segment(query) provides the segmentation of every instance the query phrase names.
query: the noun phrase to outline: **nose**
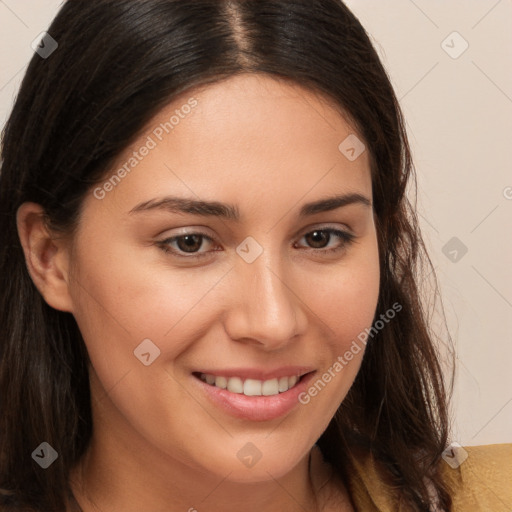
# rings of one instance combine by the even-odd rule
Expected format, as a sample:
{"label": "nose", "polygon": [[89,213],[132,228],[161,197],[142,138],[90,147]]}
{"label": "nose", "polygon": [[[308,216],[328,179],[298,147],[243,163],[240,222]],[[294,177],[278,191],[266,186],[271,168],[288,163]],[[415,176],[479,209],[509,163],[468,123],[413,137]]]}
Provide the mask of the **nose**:
{"label": "nose", "polygon": [[300,292],[296,290],[300,282],[296,273],[291,270],[289,264],[283,265],[278,256],[272,258],[266,251],[253,262],[237,261],[231,275],[232,282],[229,306],[225,319],[225,328],[231,339],[258,346],[263,349],[273,351],[285,347],[305,331],[307,324],[307,317],[304,310],[305,306],[304,299],[299,296]]}

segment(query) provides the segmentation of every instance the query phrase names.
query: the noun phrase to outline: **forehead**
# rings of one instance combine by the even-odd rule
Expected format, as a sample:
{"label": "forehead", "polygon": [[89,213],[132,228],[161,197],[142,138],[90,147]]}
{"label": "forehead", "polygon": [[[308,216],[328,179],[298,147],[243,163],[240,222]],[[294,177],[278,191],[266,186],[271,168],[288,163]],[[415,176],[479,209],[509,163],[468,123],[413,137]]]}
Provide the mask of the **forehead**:
{"label": "forehead", "polygon": [[141,136],[120,155],[109,176],[115,175],[120,168],[125,170],[104,199],[105,204],[115,199],[117,204],[127,212],[137,203],[168,193],[214,199],[222,198],[233,203],[252,201],[252,205],[291,201],[307,196],[310,200],[327,193],[360,192],[371,196],[371,183],[368,152],[364,151],[355,159],[347,158],[343,141],[360,140],[359,150],[364,147],[362,141],[331,100],[297,84],[260,74],[244,74],[186,91],[161,110],[148,124]]}

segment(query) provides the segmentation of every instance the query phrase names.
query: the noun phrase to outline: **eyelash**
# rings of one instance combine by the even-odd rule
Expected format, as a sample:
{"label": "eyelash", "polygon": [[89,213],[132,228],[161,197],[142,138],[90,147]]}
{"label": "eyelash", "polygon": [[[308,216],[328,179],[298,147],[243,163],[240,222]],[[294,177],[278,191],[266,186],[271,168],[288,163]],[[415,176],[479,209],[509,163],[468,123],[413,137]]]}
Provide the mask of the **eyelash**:
{"label": "eyelash", "polygon": [[[203,257],[209,256],[211,251],[200,253],[190,253],[186,256],[182,253],[170,248],[168,244],[187,236],[200,236],[209,241],[214,242],[212,238],[204,233],[198,232],[191,232],[168,238],[157,243],[157,245],[166,253],[171,253],[179,258],[190,259],[199,259]],[[327,233],[338,236],[343,242],[337,247],[325,249],[321,248],[318,249],[312,248],[309,249],[315,252],[321,252],[325,254],[331,254],[336,253],[344,249],[353,242],[356,237],[352,234],[347,232],[332,228],[327,228],[323,229],[315,229],[304,234],[303,236],[317,232]]]}

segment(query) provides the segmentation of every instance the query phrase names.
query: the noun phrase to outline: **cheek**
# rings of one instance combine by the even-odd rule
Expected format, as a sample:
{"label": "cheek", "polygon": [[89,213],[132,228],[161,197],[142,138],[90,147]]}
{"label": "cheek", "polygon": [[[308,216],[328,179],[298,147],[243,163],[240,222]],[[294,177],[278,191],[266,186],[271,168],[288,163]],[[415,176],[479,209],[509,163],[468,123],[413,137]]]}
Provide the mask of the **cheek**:
{"label": "cheek", "polygon": [[[222,278],[226,271],[223,267],[210,270],[180,268],[171,270],[163,265],[161,258],[158,263],[130,256],[133,250],[113,247],[108,259],[101,254],[88,253],[80,263],[73,295],[76,306],[76,317],[84,325],[84,331],[90,333],[90,339],[102,338],[107,333],[121,340],[124,345],[133,348],[145,338],[152,338],[163,341],[172,338],[179,342],[173,334],[187,328],[190,322],[190,318],[197,310],[201,310],[208,301],[208,294]],[[200,324],[194,316],[194,323],[197,329]],[[159,257],[155,249],[154,258]]]}
{"label": "cheek", "polygon": [[[74,306],[74,315],[85,342],[92,365],[101,383],[101,393],[116,389],[125,389],[133,384],[139,392],[143,387],[132,383],[148,381],[148,375],[165,360],[169,361],[185,350],[190,341],[199,338],[202,334],[201,330],[207,319],[205,313],[208,303],[208,293],[225,272],[221,269],[199,275],[193,280],[184,268],[182,272],[172,272],[153,263],[142,262],[129,255],[134,252],[111,245],[108,256],[97,250],[83,251],[77,263],[71,289]],[[155,364],[146,367],[134,352],[140,345],[149,349],[151,360],[155,357]],[[164,382],[158,382],[159,386],[168,387],[170,376],[164,372],[159,372]],[[147,339],[151,340],[152,345],[141,345]],[[138,396],[135,390],[129,403]],[[137,355],[149,352],[145,350]]]}
{"label": "cheek", "polygon": [[323,327],[322,335],[323,343],[318,345],[317,355],[323,363],[322,368],[311,382],[307,390],[299,399],[303,404],[321,411],[326,425],[330,420],[345,397],[355,379],[360,367],[375,314],[379,295],[380,274],[377,245],[375,241],[351,261],[348,261],[334,273],[315,276],[315,285],[303,290],[308,298],[308,303],[320,319]]}
{"label": "cheek", "polygon": [[324,288],[325,292],[323,296],[322,311],[330,328],[337,334],[338,348],[343,349],[349,341],[357,337],[366,328],[370,326],[374,317],[378,299],[379,287],[379,273],[367,268],[363,268],[359,270],[353,270],[349,273],[340,277],[339,282],[329,288]]}
{"label": "cheek", "polygon": [[371,326],[375,313],[379,295],[380,275],[378,252],[376,241],[366,244],[364,250],[360,250],[342,264],[339,269],[330,271],[324,275],[320,274],[315,280],[317,284],[309,288],[308,297],[315,310],[325,323],[330,334],[329,338],[338,350],[342,350],[365,329]]}

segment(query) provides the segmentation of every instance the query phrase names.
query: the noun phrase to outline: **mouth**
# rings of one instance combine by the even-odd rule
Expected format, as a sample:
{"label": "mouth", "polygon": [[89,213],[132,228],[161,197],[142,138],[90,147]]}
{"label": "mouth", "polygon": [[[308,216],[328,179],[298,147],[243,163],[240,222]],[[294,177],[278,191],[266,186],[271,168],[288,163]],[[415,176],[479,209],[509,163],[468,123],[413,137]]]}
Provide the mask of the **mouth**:
{"label": "mouth", "polygon": [[[192,380],[197,383],[198,389],[208,404],[228,415],[246,421],[260,422],[273,420],[290,413],[298,408],[303,406],[299,398],[306,390],[316,370],[295,368],[283,369],[273,374],[262,375],[260,372],[248,371],[205,371],[192,372]],[[256,376],[264,377],[256,380]]]}
{"label": "mouth", "polygon": [[288,376],[279,377],[263,380],[249,378],[245,378],[238,376],[228,376],[208,374],[209,373],[194,372],[192,375],[208,385],[237,394],[243,394],[246,396],[275,396],[284,393],[297,386],[306,375],[312,372],[307,372],[297,375],[293,374]]}

